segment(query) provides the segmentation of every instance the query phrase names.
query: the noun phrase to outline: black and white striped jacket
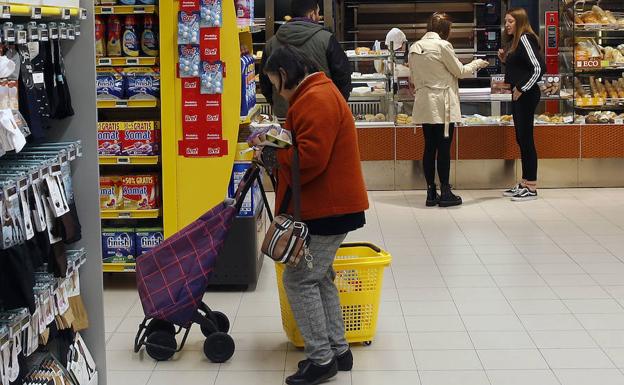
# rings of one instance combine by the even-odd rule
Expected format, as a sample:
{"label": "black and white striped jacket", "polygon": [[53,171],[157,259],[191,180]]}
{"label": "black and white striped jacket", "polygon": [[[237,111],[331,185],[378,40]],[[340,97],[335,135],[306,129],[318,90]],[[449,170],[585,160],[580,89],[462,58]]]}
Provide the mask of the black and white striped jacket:
{"label": "black and white striped jacket", "polygon": [[535,35],[525,33],[521,37],[520,41],[516,50],[507,54],[505,77],[506,83],[511,84],[512,88],[516,88],[522,92],[527,92],[537,85],[545,71],[545,62]]}

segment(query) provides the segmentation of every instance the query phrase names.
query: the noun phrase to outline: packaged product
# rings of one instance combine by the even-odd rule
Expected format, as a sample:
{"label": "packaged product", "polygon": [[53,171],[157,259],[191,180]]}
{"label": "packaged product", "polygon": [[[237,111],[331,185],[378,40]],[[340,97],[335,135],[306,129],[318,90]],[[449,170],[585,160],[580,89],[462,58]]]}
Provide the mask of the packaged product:
{"label": "packaged product", "polygon": [[122,154],[122,134],[125,124],[122,122],[98,122],[98,155],[103,155],[116,156]]}
{"label": "packaged product", "polygon": [[182,78],[199,77],[200,73],[199,71],[201,62],[200,61],[200,47],[196,45],[181,45],[178,47],[179,57],[179,76]]}
{"label": "packaged product", "polygon": [[542,77],[542,81],[538,84],[542,93],[542,96],[547,97],[558,97],[560,93],[561,87],[561,79],[560,75],[556,74],[546,74]]}
{"label": "packaged product", "polygon": [[221,94],[223,90],[223,63],[220,61],[213,62],[203,62],[201,66],[201,88],[200,90],[201,94]]}
{"label": "packaged product", "polygon": [[136,255],[139,256],[147,252],[156,247],[162,243],[164,239],[163,230],[162,228],[138,228],[135,233]]}
{"label": "packaged product", "polygon": [[103,262],[108,263],[133,263],[136,256],[136,247],[134,230],[130,228],[104,228],[102,231],[102,248]]}
{"label": "packaged product", "polygon": [[100,210],[118,210],[123,208],[123,201],[121,185],[121,177],[117,176],[100,176]]}
{"label": "packaged product", "polygon": [[132,156],[135,155],[150,156],[159,154],[160,136],[160,132],[158,122],[152,121],[133,121],[131,122],[125,122],[121,137],[122,137],[122,155]]}
{"label": "packaged product", "polygon": [[235,0],[235,4],[237,21],[239,25],[253,25],[254,19],[254,0]]}
{"label": "packaged product", "polygon": [[96,78],[96,90],[98,99],[124,99],[124,79],[121,73],[115,68],[106,67],[104,68],[98,68]]}
{"label": "packaged product", "polygon": [[221,27],[222,23],[222,0],[201,0],[200,7],[200,19],[201,17],[200,26],[203,27]]}
{"label": "packaged product", "polygon": [[156,4],[156,0],[137,0],[138,4],[147,5],[152,5]]}
{"label": "packaged product", "polygon": [[124,29],[122,43],[122,51],[124,56],[131,57],[139,57],[139,44],[140,46],[139,38],[137,32],[136,20],[134,15],[126,15],[124,22]]}
{"label": "packaged product", "polygon": [[[254,181],[250,192],[245,197],[241,208],[238,214],[239,216],[248,217],[253,217],[262,201],[261,191],[257,181]],[[232,174],[228,190],[228,197],[233,198],[240,182],[249,167],[251,167],[251,163],[245,162],[234,163]]]}
{"label": "packaged product", "polygon": [[157,35],[154,29],[154,20],[152,15],[145,15],[144,20],[143,31],[141,37],[141,49],[144,55],[152,57],[158,56],[159,51],[159,47]]}
{"label": "packaged product", "polygon": [[121,29],[122,31],[121,23],[119,17],[115,15],[111,15],[108,20],[107,31],[107,55],[112,57],[116,57],[121,56],[122,51],[120,39],[121,39]]}
{"label": "packaged product", "polygon": [[96,15],[95,18],[95,45],[96,57],[101,57],[106,56],[106,27],[100,16]]}
{"label": "packaged product", "polygon": [[136,0],[118,0],[121,5],[134,5],[136,4]]}
{"label": "packaged product", "polygon": [[135,210],[158,209],[158,179],[156,175],[152,174],[153,175],[127,175],[122,177],[122,192],[124,203],[124,209],[129,210]]}
{"label": "packaged product", "polygon": [[199,44],[200,40],[200,12],[190,12],[180,11],[178,17],[178,44]]}
{"label": "packaged product", "polygon": [[128,99],[156,99],[159,97],[160,89],[160,77],[158,68],[130,67],[123,71],[125,83],[125,94]]}
{"label": "packaged product", "polygon": [[255,61],[252,55],[245,55],[241,57],[242,92],[241,93],[242,97],[241,102],[241,116],[246,116],[249,112],[256,104],[256,94],[255,71]]}

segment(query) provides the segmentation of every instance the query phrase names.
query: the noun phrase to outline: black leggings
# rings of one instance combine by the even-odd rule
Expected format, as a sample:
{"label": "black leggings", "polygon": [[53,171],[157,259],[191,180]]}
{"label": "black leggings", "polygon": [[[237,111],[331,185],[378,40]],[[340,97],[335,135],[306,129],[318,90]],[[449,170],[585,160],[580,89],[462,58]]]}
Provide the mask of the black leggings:
{"label": "black leggings", "polygon": [[540,88],[536,86],[525,93],[516,101],[512,102],[512,108],[517,142],[520,149],[522,162],[522,179],[528,181],[537,181],[538,157],[535,145],[534,136],[534,115],[541,97]]}
{"label": "black leggings", "polygon": [[444,137],[444,124],[423,124],[423,131],[425,142],[425,146],[423,158],[423,166],[425,176],[428,186],[433,186],[435,183],[436,157],[437,159],[437,169],[441,185],[449,185],[450,161],[450,151],[453,138],[454,128],[454,124],[450,123],[448,139]]}

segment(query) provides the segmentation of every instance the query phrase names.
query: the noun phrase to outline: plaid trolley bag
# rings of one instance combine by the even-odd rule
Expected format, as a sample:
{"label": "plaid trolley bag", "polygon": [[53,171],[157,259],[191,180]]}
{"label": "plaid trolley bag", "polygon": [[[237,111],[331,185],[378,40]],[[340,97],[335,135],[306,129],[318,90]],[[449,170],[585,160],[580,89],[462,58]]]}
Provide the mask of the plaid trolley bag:
{"label": "plaid trolley bag", "polygon": [[[220,363],[229,360],[234,353],[235,345],[232,337],[228,334],[230,323],[226,315],[217,311],[213,311],[202,301],[211,274],[235,216],[239,211],[243,200],[255,180],[259,180],[259,168],[255,163],[247,171],[239,185],[234,200],[229,199],[218,205],[147,253],[136,259],[136,266],[138,290],[146,318],[140,325],[136,336],[134,350],[137,354],[144,345],[149,356],[158,361],[166,361],[183,348],[193,323],[199,324],[205,337],[204,352],[207,358],[213,362]],[[185,330],[182,340],[178,349],[176,336]]]}

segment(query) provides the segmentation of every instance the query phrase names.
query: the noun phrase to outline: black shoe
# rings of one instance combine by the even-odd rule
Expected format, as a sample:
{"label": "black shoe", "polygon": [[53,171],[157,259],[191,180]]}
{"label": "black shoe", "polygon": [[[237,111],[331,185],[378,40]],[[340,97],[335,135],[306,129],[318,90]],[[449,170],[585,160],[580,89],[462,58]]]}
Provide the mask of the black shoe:
{"label": "black shoe", "polygon": [[[339,371],[351,371],[353,366],[353,357],[352,353],[349,348],[345,353],[336,356],[336,359]],[[307,360],[303,360],[298,363],[298,368],[301,369],[307,362]]]}
{"label": "black shoe", "polygon": [[430,207],[437,206],[440,200],[440,196],[437,192],[435,183],[434,185],[428,186],[427,193],[426,207]]}
{"label": "black shoe", "polygon": [[441,194],[439,204],[440,207],[448,207],[460,205],[463,203],[461,197],[457,196],[452,193],[450,185],[441,185]]}
{"label": "black shoe", "polygon": [[338,369],[337,360],[334,358],[329,364],[321,366],[309,360],[305,360],[297,372],[293,375],[286,378],[286,383],[289,385],[316,385],[324,382],[337,375]]}

